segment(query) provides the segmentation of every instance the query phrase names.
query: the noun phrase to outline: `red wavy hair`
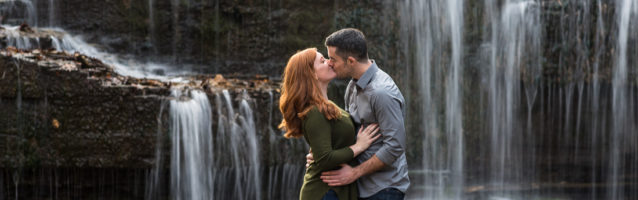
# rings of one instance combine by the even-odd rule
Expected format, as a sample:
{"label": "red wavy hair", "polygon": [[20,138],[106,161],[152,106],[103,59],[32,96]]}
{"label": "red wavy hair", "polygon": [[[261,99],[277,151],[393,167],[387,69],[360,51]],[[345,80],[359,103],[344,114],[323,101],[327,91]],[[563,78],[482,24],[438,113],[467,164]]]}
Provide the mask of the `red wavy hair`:
{"label": "red wavy hair", "polygon": [[279,102],[279,107],[283,117],[283,121],[279,124],[279,128],[287,132],[283,135],[287,138],[295,137],[297,138],[302,136],[302,121],[312,106],[316,106],[319,110],[328,120],[337,119],[342,116],[338,107],[323,97],[320,89],[318,80],[315,73],[314,64],[317,54],[317,48],[309,48],[298,52],[291,57],[288,62],[284,71],[282,88],[281,89],[281,96]]}

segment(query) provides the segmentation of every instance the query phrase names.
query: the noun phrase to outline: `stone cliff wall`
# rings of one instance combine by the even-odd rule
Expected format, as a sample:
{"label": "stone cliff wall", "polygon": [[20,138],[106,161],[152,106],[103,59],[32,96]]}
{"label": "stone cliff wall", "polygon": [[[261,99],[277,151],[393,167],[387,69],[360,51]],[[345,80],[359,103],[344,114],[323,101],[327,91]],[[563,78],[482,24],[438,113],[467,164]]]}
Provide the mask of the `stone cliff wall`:
{"label": "stone cliff wall", "polygon": [[[79,54],[73,55],[52,51],[43,51],[23,52],[9,49],[1,51],[0,70],[0,103],[3,113],[0,117],[0,142],[4,148],[0,148],[0,167],[106,167],[145,168],[153,166],[155,157],[155,145],[158,134],[167,135],[168,122],[167,103],[170,99],[170,83],[119,76],[109,67],[98,61]],[[267,122],[281,119],[272,113],[276,106],[275,101],[277,93],[273,91],[278,84],[256,76],[255,81],[218,78],[202,76],[192,78],[201,80],[188,86],[206,91],[214,108],[215,98],[223,89],[228,89],[235,106],[245,91],[254,109],[261,109],[254,113],[259,133],[271,133],[267,130],[275,128]],[[265,134],[263,143],[267,146],[269,137]],[[215,112],[213,118],[217,118]]]}
{"label": "stone cliff wall", "polygon": [[[287,164],[301,165],[304,148],[292,148],[273,124],[282,119],[275,113],[278,83],[270,81],[265,76],[244,76],[241,80],[230,77],[203,75],[185,78],[190,81],[176,83],[126,77],[116,74],[111,67],[81,54],[70,54],[53,50],[41,50],[25,51],[9,48],[0,51],[0,148],[0,199],[18,197],[26,199],[36,199],[56,196],[60,198],[77,199],[139,199],[147,196],[144,192],[153,168],[157,162],[157,146],[163,148],[161,168],[169,168],[170,152],[170,116],[168,102],[172,100],[171,87],[198,89],[206,92],[212,108],[217,106],[216,98],[225,90],[229,93],[235,110],[239,110],[239,102],[247,97],[249,106],[254,110],[255,129],[260,149],[259,164],[263,170],[277,171],[276,166]],[[217,131],[219,115],[212,110],[212,129]],[[167,183],[170,170],[162,170],[162,184]],[[163,198],[168,195],[169,188],[161,187],[158,195]],[[226,116],[231,119],[238,116]],[[300,159],[291,159],[296,155]],[[259,179],[271,180],[266,177]]]}
{"label": "stone cliff wall", "polygon": [[[309,47],[316,47],[325,52],[323,41],[329,34],[341,28],[354,27],[361,29],[370,38],[371,56],[389,68],[400,61],[397,57],[399,40],[397,33],[399,27],[397,5],[391,2],[378,0],[354,1],[329,0],[311,1],[303,0],[233,1],[229,0],[207,1],[153,1],[152,10],[148,0],[140,1],[118,0],[113,1],[91,0],[57,0],[54,5],[53,25],[64,29],[72,33],[82,35],[92,43],[96,43],[111,52],[136,55],[141,58],[168,63],[191,63],[199,65],[196,70],[212,73],[266,74],[270,76],[280,76],[288,58],[297,51]],[[49,19],[49,1],[37,1],[39,25],[45,27]]]}
{"label": "stone cliff wall", "polygon": [[[51,166],[80,167],[105,167],[146,166],[150,164],[148,159],[154,156],[153,144],[158,127],[157,123],[163,96],[169,95],[167,87],[138,87],[131,85],[104,86],[105,81],[97,76],[116,76],[112,71],[102,68],[83,68],[72,63],[76,57],[70,56],[70,63],[48,63],[42,57],[49,56],[53,57],[58,55],[31,54],[3,51],[1,70],[3,75],[0,81],[1,106],[4,113],[0,120],[0,128],[6,148],[2,148],[2,165],[6,167]],[[60,57],[68,56],[61,53]]]}

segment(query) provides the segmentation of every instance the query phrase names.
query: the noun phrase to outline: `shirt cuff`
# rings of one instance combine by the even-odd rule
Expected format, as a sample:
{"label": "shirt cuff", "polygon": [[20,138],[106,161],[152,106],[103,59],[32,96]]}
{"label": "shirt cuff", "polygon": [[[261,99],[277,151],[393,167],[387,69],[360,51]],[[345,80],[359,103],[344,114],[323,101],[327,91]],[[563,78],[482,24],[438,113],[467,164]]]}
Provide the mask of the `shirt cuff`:
{"label": "shirt cuff", "polygon": [[390,166],[396,161],[398,157],[391,154],[386,147],[382,147],[377,151],[375,155],[379,158],[379,160],[383,162],[385,165]]}

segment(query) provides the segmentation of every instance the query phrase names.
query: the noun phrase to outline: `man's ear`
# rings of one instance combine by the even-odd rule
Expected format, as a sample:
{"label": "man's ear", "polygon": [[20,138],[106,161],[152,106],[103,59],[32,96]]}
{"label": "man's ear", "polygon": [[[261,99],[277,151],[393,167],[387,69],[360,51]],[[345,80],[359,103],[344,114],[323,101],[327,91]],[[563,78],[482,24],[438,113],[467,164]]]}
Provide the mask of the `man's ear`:
{"label": "man's ear", "polygon": [[350,56],[348,56],[347,61],[347,63],[353,65],[357,62],[358,62],[354,57]]}

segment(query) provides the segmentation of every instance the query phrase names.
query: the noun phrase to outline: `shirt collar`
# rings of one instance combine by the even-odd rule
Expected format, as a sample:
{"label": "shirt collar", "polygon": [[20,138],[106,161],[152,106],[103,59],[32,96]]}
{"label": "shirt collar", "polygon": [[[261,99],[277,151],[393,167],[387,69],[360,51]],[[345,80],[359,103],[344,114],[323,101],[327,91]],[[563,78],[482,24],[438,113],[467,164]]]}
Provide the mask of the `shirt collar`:
{"label": "shirt collar", "polygon": [[357,86],[362,89],[366,89],[365,88],[371,81],[374,76],[374,75],[378,70],[378,66],[377,66],[375,61],[373,60],[371,60],[372,64],[371,65],[361,77],[357,80],[355,80]]}

